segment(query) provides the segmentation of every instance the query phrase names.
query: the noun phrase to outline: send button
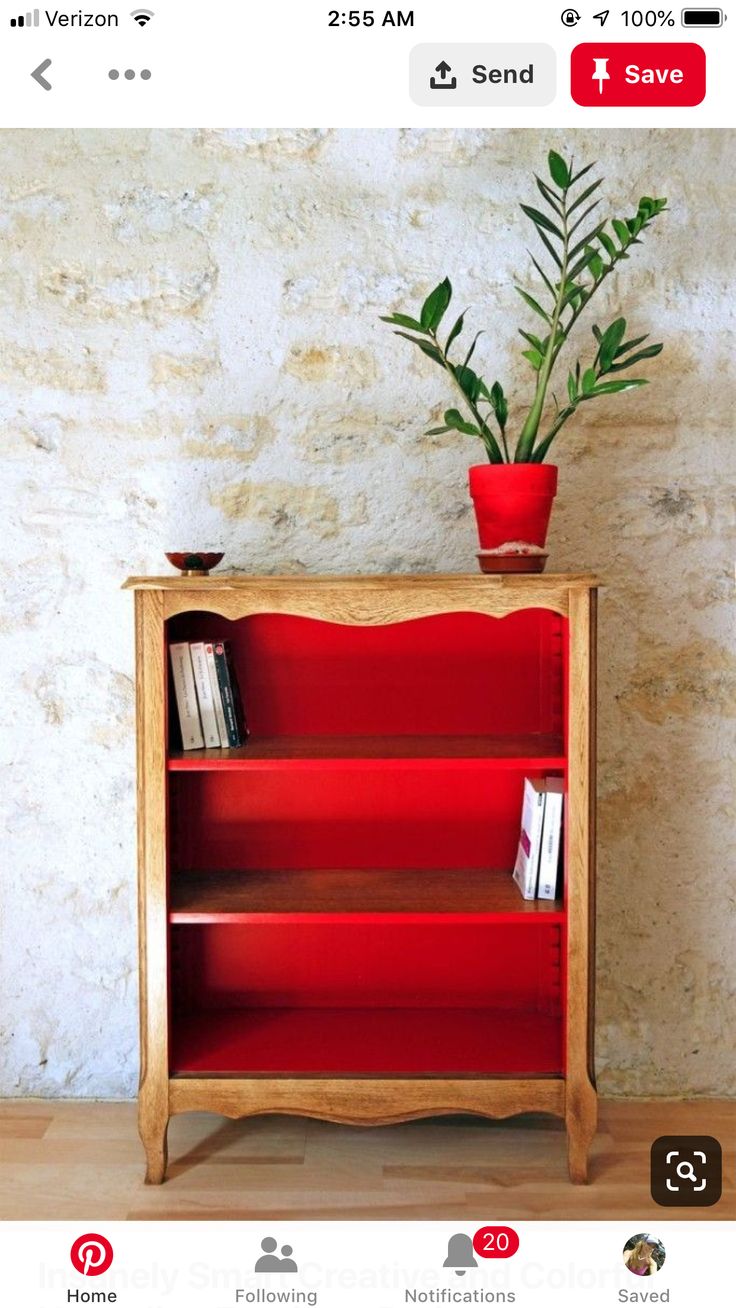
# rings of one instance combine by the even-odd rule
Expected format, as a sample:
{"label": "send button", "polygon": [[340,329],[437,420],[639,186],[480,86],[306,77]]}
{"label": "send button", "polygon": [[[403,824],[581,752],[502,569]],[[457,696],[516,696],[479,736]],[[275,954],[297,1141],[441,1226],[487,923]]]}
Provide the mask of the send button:
{"label": "send button", "polygon": [[424,106],[451,104],[462,106],[503,106],[516,107],[549,105],[554,99],[556,91],[556,56],[552,46],[541,44],[425,44],[414,47],[410,56],[410,96],[416,104]]}

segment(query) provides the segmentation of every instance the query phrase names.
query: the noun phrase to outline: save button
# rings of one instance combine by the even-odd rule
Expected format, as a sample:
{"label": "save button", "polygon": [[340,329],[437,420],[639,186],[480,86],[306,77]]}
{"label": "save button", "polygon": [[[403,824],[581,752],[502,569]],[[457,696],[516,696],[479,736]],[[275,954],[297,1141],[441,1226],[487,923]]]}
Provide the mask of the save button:
{"label": "save button", "polygon": [[587,107],[691,107],[702,103],[706,92],[706,57],[703,48],[694,43],[600,43],[592,42],[578,45],[571,54],[571,95],[576,104]]}

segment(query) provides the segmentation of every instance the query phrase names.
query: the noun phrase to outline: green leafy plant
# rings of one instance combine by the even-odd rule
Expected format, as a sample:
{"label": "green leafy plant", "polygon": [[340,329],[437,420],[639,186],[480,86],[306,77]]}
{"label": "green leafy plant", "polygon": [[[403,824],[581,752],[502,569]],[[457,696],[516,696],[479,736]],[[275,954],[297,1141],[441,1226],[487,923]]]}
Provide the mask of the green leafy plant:
{"label": "green leafy plant", "polygon": [[427,434],[435,435],[454,430],[482,439],[490,463],[542,462],[561,429],[581,406],[597,398],[646,385],[646,377],[621,377],[622,372],[661,353],[662,344],[646,344],[647,335],[626,339],[627,321],[620,316],[604,328],[592,325],[594,343],[588,360],[578,358],[568,372],[563,404],[550,389],[563,348],[583,311],[610,276],[629,255],[654,220],[666,209],[667,200],[643,196],[633,218],[591,218],[601,201],[597,193],[603,179],[589,181],[592,163],[575,172],[573,163],[552,150],[548,156],[550,182],[535,177],[544,208],[520,205],[544,247],[539,259],[529,254],[540,284],[531,292],[517,285],[519,296],[542,323],[537,332],[519,329],[527,348],[522,351],[535,376],[533,396],[515,441],[509,435],[509,404],[500,381],[490,385],[470,366],[482,331],[477,333],[467,349],[459,351],[467,310],[459,315],[442,343],[440,329],[452,301],[451,281],[446,277],[426,299],[417,318],[399,312],[382,318],[446,372],[458,395],[460,408],[448,408],[444,414],[444,424]]}

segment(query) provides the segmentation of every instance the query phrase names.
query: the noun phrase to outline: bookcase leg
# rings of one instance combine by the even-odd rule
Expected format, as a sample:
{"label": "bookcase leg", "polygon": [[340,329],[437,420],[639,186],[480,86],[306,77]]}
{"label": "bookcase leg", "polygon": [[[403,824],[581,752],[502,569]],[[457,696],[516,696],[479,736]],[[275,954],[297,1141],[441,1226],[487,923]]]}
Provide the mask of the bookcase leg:
{"label": "bookcase leg", "polygon": [[145,1180],[146,1184],[158,1185],[164,1182],[168,1159],[167,1135],[169,1120],[168,1116],[158,1119],[154,1119],[141,1111],[139,1118],[139,1131],[146,1155],[146,1173]]}
{"label": "bookcase leg", "polygon": [[588,1084],[576,1094],[571,1094],[566,1116],[568,1144],[568,1164],[570,1180],[575,1184],[585,1184],[588,1180],[588,1154],[597,1129],[597,1098],[592,1086]]}

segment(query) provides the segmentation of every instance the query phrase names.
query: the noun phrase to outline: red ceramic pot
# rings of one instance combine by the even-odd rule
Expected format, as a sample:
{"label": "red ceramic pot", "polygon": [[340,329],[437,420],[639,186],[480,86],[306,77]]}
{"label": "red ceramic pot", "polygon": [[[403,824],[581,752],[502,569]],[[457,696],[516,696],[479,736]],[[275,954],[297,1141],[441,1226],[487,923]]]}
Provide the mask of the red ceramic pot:
{"label": "red ceramic pot", "polygon": [[514,541],[544,550],[552,506],[557,487],[558,469],[550,464],[484,464],[469,468],[470,491],[474,504],[481,550],[495,550]]}

